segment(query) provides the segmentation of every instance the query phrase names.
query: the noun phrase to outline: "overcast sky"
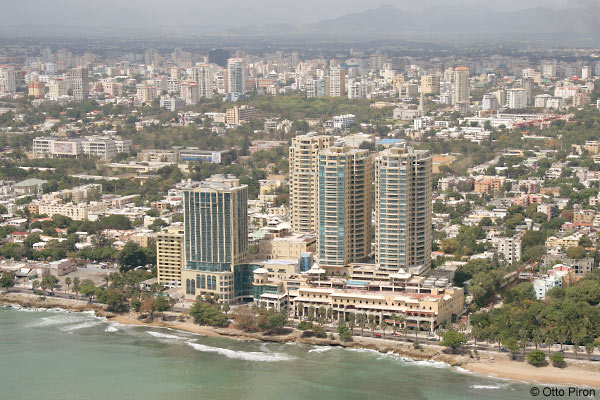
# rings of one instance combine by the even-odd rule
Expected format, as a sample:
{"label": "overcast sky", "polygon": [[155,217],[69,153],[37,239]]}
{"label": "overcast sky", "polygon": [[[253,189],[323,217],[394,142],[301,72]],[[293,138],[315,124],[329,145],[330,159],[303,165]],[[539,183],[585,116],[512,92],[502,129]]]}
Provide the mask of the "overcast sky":
{"label": "overcast sky", "polygon": [[114,22],[134,25],[145,24],[171,25],[180,23],[186,25],[191,23],[206,24],[223,23],[239,25],[257,25],[267,23],[278,23],[303,24],[340,16],[349,13],[358,12],[388,4],[407,11],[421,11],[430,7],[456,5],[460,7],[483,6],[500,11],[510,11],[539,6],[561,8],[598,4],[598,0],[505,0],[494,2],[483,0],[349,0],[213,0],[209,1],[205,0],[22,0],[16,1],[2,0],[4,11],[0,17],[0,21],[11,25],[26,24],[50,24],[110,26]]}

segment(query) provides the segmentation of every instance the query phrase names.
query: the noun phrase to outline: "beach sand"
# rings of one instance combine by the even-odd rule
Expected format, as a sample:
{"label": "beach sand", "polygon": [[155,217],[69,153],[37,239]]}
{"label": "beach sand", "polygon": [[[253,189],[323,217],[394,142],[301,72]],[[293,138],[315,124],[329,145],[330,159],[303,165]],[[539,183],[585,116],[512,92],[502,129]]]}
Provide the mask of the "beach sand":
{"label": "beach sand", "polygon": [[[476,362],[468,362],[460,367],[478,374],[520,381],[547,384],[584,386],[595,387],[600,387],[600,366],[591,366],[572,363],[565,368],[558,368],[554,367],[550,364],[543,367],[535,367],[523,361],[514,361],[506,359],[497,359],[493,360],[483,360]],[[598,367],[599,370],[594,371],[594,367]]]}

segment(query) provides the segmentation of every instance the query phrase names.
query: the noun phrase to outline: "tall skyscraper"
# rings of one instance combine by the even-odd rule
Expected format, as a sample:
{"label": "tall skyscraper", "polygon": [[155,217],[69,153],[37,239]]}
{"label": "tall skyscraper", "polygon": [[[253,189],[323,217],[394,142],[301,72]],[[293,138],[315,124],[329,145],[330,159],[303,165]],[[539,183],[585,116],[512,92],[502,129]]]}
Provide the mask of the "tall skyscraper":
{"label": "tall skyscraper", "polygon": [[198,87],[199,97],[204,98],[213,98],[213,82],[212,73],[210,65],[206,64],[198,64],[192,68],[192,80],[197,83]]}
{"label": "tall skyscraper", "polygon": [[329,75],[326,81],[326,90],[327,96],[334,97],[346,97],[345,81],[345,70],[339,67],[335,67],[330,69]]}
{"label": "tall skyscraper", "polygon": [[522,87],[525,89],[526,105],[532,107],[534,104],[535,93],[534,90],[534,78],[532,77],[523,77],[522,80]]}
{"label": "tall skyscraper", "polygon": [[421,273],[427,271],[431,266],[432,216],[432,161],[430,153],[425,150],[414,150],[409,147],[398,146],[380,152],[375,162],[375,259],[382,269],[401,270],[416,269]]}
{"label": "tall skyscraper", "polygon": [[453,104],[462,103],[470,103],[470,89],[469,72],[469,68],[465,67],[457,67],[454,72],[453,82],[452,89],[452,100]]}
{"label": "tall skyscraper", "polygon": [[184,253],[184,230],[183,226],[171,226],[166,230],[156,234],[157,266],[157,273],[158,283],[164,286],[171,287],[179,287],[181,284],[181,271],[184,265],[185,256]]}
{"label": "tall skyscraper", "polygon": [[312,134],[308,134],[294,137],[289,151],[289,174],[290,208],[292,227],[295,232],[312,233],[317,232],[318,226],[318,178],[319,152],[333,144],[333,137],[329,136],[320,136]]}
{"label": "tall skyscraper", "polygon": [[319,226],[317,244],[320,266],[335,274],[343,274],[344,268],[351,263],[363,261],[370,254],[371,240],[371,226],[373,179],[373,159],[368,150],[355,149],[340,143],[319,152],[318,186],[318,220]]}
{"label": "tall skyscraper", "polygon": [[227,91],[228,95],[234,99],[245,94],[246,74],[245,65],[243,59],[236,58],[228,59],[227,70]]}
{"label": "tall skyscraper", "polygon": [[16,92],[16,75],[14,67],[7,65],[0,65],[0,93],[12,93]]}
{"label": "tall skyscraper", "polygon": [[73,93],[73,100],[76,102],[83,102],[87,100],[89,95],[89,84],[88,69],[84,67],[79,67],[71,70],[70,75]]}
{"label": "tall skyscraper", "polygon": [[208,51],[208,62],[212,64],[216,64],[224,68],[228,67],[227,66],[227,61],[229,58],[229,51],[222,49],[213,49]]}
{"label": "tall skyscraper", "polygon": [[184,191],[185,267],[182,271],[182,284],[186,299],[193,300],[196,296],[209,294],[218,295],[222,302],[236,302],[234,276],[236,266],[244,261],[248,254],[248,217],[247,213],[248,189],[246,185],[240,185],[239,179],[229,176],[216,175],[204,181],[197,187]]}

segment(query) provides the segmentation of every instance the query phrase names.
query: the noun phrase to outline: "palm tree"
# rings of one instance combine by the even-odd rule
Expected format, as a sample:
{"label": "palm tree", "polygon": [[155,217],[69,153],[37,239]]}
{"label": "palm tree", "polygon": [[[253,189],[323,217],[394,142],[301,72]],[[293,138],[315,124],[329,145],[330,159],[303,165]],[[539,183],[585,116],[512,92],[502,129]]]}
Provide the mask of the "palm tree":
{"label": "palm tree", "polygon": [[222,306],[222,309],[226,316],[227,316],[228,313],[230,309],[230,307],[228,303],[224,303]]}
{"label": "palm tree", "polygon": [[364,330],[367,325],[367,318],[366,314],[363,313],[358,315],[358,325],[361,330],[361,336],[364,336]]}
{"label": "palm tree", "polygon": [[103,278],[103,280],[105,283],[105,288],[108,289],[108,283],[109,283],[111,279],[109,275],[105,275]]}
{"label": "palm tree", "polygon": [[70,291],[70,286],[72,282],[72,281],[70,277],[66,277],[68,278],[65,278],[65,283],[67,287],[67,291]]}
{"label": "palm tree", "polygon": [[328,308],[327,311],[327,317],[330,322],[332,322],[333,318],[333,308]]}
{"label": "palm tree", "polygon": [[355,326],[356,322],[356,318],[354,313],[351,313],[349,316],[348,322],[349,328],[351,329],[351,333],[353,337],[353,330]]}
{"label": "palm tree", "polygon": [[431,325],[429,322],[425,321],[424,323],[423,321],[422,327],[424,331],[428,332],[428,334],[430,333]]}
{"label": "palm tree", "polygon": [[416,322],[415,333],[415,342],[418,338],[418,334],[420,330],[421,326],[420,327],[420,322],[417,318]]}
{"label": "palm tree", "polygon": [[407,341],[407,337],[409,332],[410,332],[410,328],[405,324],[403,328],[402,329],[403,332],[405,337],[404,338],[405,341]]}
{"label": "palm tree", "polygon": [[380,327],[383,333],[383,337],[385,340],[385,333],[388,326],[388,324],[384,318],[383,319],[383,315],[380,320]]}
{"label": "palm tree", "polygon": [[374,318],[370,321],[369,322],[369,326],[372,332],[373,337],[374,336],[374,332],[377,327],[377,324]]}
{"label": "palm tree", "polygon": [[74,290],[76,293],[77,297],[79,296],[80,282],[80,281],[79,277],[75,277],[73,280],[73,284]]}

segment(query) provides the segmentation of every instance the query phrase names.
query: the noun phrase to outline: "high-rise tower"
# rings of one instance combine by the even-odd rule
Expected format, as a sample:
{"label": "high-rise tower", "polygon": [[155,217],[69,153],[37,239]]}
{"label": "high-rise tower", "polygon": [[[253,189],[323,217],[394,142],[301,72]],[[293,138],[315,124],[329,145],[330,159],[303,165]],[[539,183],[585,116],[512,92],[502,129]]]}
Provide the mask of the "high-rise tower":
{"label": "high-rise tower", "polygon": [[432,216],[432,158],[427,150],[414,150],[409,147],[393,147],[379,153],[375,163],[375,252],[376,262],[382,269],[405,270],[416,268],[419,273],[427,271],[431,266]]}
{"label": "high-rise tower", "polygon": [[368,150],[355,149],[340,143],[323,150],[319,153],[318,186],[318,235],[317,246],[320,266],[335,274],[343,274],[343,268],[351,263],[363,261],[370,254],[371,240],[371,226],[373,179],[373,159]]}

